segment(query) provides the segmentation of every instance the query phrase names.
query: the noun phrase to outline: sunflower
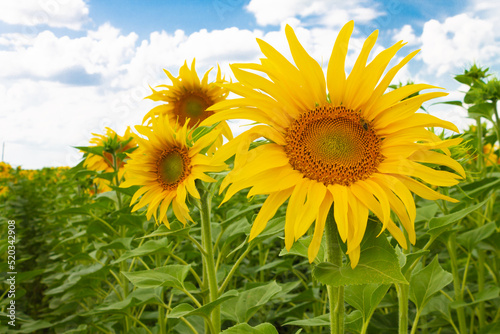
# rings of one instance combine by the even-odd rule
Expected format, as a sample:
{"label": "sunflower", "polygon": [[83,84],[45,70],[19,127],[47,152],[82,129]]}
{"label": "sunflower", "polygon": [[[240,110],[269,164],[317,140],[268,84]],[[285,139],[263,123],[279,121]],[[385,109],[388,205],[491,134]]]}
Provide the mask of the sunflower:
{"label": "sunflower", "polygon": [[[229,185],[224,202],[241,189],[252,187],[248,195],[269,194],[252,225],[250,239],[254,238],[262,231],[281,205],[288,199],[285,224],[285,246],[289,250],[297,239],[304,235],[315,220],[314,234],[308,250],[309,262],[313,261],[318,253],[328,212],[334,203],[334,215],[340,237],[346,245],[352,268],[358,264],[360,253],[360,244],[365,232],[370,211],[378,217],[382,223],[403,248],[407,247],[404,234],[391,218],[391,211],[395,213],[413,244],[416,240],[414,225],[416,210],[412,192],[426,199],[456,201],[435,191],[424,185],[454,186],[465,173],[461,165],[450,157],[449,147],[460,143],[461,139],[442,140],[425,127],[440,127],[459,132],[453,124],[430,115],[416,112],[424,101],[447,95],[442,92],[432,92],[406,98],[424,89],[439,88],[426,84],[413,84],[384,93],[395,75],[418,51],[409,54],[382,76],[389,62],[404,44],[400,42],[381,52],[367,65],[367,60],[378,36],[377,30],[367,38],[349,76],[345,75],[345,62],[348,43],[355,24],[351,21],[342,28],[335,43],[325,76],[320,66],[301,46],[292,28],[287,25],[285,31],[295,66],[265,41],[256,39],[265,58],[261,58],[261,64],[232,64],[231,68],[238,82],[225,84],[226,88],[242,97],[221,102],[211,109],[218,111],[201,125],[235,118],[252,120],[259,123],[222,147],[216,155],[223,161],[236,153],[235,166],[225,179],[221,187],[221,191]],[[249,142],[261,137],[267,138],[270,142],[248,151]],[[432,169],[428,164],[448,167],[458,173]],[[265,74],[269,79],[254,73],[256,71]]]}
{"label": "sunflower", "polygon": [[[225,82],[219,66],[215,82],[208,83],[208,76],[211,70],[207,71],[200,82],[200,80],[195,69],[195,60],[193,60],[190,70],[186,61],[179,71],[179,75],[176,79],[169,71],[163,70],[172,82],[172,85],[162,85],[156,86],[165,89],[159,90],[152,89],[153,93],[148,98],[154,101],[163,101],[167,103],[154,108],[145,115],[143,122],[150,121],[155,117],[159,115],[167,115],[173,128],[179,123],[182,127],[186,122],[191,127],[195,127],[202,121],[215,113],[209,109],[215,103],[225,100],[229,92],[219,85]],[[222,122],[216,127],[228,140],[233,138],[231,130],[226,122]],[[223,144],[223,136],[219,136],[214,143],[213,148],[208,152],[213,153],[215,149]]]}
{"label": "sunflower", "polygon": [[178,220],[185,224],[191,219],[188,208],[185,202],[188,193],[199,200],[200,196],[195,185],[195,180],[199,179],[206,182],[214,182],[214,179],[204,173],[209,172],[217,172],[225,170],[227,166],[223,163],[214,163],[213,158],[200,153],[204,149],[211,145],[220,136],[220,131],[213,131],[197,140],[192,145],[188,144],[188,121],[182,126],[173,127],[167,117],[161,115],[151,120],[151,126],[135,126],[136,130],[148,139],[137,137],[139,148],[130,155],[125,168],[127,172],[127,180],[120,186],[127,187],[137,185],[142,187],[132,196],[131,206],[142,196],[138,203],[132,208],[133,212],[149,204],[146,215],[148,220],[154,215],[156,222],[162,222],[169,228],[169,224],[166,213],[171,204],[174,213]]}
{"label": "sunflower", "polygon": [[[137,146],[137,144],[129,126],[127,128],[123,136],[118,135],[115,131],[110,128],[106,127],[106,135],[92,133],[94,136],[90,141],[93,147],[104,147],[103,155],[88,153],[88,154],[84,162],[84,167],[90,170],[101,172],[110,173],[114,172],[115,168],[115,163],[118,170],[118,179],[122,180],[125,172],[124,168],[125,162],[117,156]],[[93,181],[97,186],[99,191],[110,191],[109,182],[105,179],[97,178]],[[114,155],[118,159],[114,162]],[[116,154],[111,153],[111,149]]]}

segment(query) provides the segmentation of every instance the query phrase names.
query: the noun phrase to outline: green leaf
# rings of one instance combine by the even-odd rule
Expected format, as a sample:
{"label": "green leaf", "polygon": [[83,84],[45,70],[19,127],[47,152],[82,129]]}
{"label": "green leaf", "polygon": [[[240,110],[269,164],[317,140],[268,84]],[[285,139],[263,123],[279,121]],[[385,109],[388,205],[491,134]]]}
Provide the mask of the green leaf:
{"label": "green leaf", "polygon": [[464,246],[470,251],[481,241],[487,238],[495,232],[496,228],[496,222],[489,222],[489,223],[466,232],[462,233],[457,236],[457,240],[460,244]]}
{"label": "green leaf", "polygon": [[138,239],[143,239],[147,238],[156,237],[179,236],[184,236],[188,235],[189,231],[192,228],[188,226],[185,227],[181,225],[180,224],[180,228],[176,229],[174,227],[174,223],[171,224],[171,229],[168,228],[164,225],[163,224],[158,227],[154,232],[140,238]]}
{"label": "green leaf", "polygon": [[312,318],[299,320],[295,320],[287,322],[283,325],[290,325],[308,327],[326,326],[326,327],[330,326],[330,314],[328,313],[329,314],[324,314],[320,316]]}
{"label": "green leaf", "polygon": [[123,300],[99,307],[94,311],[88,312],[89,315],[97,313],[105,313],[109,312],[114,313],[120,311],[124,311],[131,307],[141,306],[145,304],[151,304],[155,303],[162,304],[158,291],[152,288],[138,288],[130,294]]}
{"label": "green leaf", "polygon": [[285,220],[285,216],[281,216],[273,219],[268,222],[265,229],[254,239],[254,242],[260,242],[266,239],[277,236],[278,234],[283,233],[284,229]]}
{"label": "green leaf", "polygon": [[220,333],[231,334],[278,334],[278,332],[273,325],[272,325],[268,323],[263,323],[255,327],[251,327],[251,326],[245,323],[243,324],[239,324],[225,330]]}
{"label": "green leaf", "polygon": [[421,315],[426,315],[431,313],[436,312],[450,323],[452,322],[452,318],[450,310],[450,300],[445,297],[447,296],[441,295],[437,295],[432,297],[425,307]]}
{"label": "green leaf", "polygon": [[44,320],[39,320],[33,321],[33,320],[28,322],[21,325],[21,329],[18,333],[33,333],[39,330],[49,328],[53,326],[54,325],[49,322]]}
{"label": "green leaf", "polygon": [[181,290],[184,288],[183,283],[187,275],[191,265],[170,265],[162,267],[156,268],[152,270],[148,270],[129,272],[120,272],[127,277],[133,285],[139,288],[154,288],[162,286],[163,287],[174,287]]}
{"label": "green leaf", "polygon": [[410,280],[410,299],[414,302],[418,309],[422,309],[429,301],[433,295],[442,289],[453,281],[453,277],[452,274],[447,272],[441,268],[438,261],[438,257],[436,256],[431,263],[424,268],[414,273]]}
{"label": "green leaf", "polygon": [[45,271],[46,270],[42,268],[40,269],[33,270],[31,271],[21,272],[16,275],[16,284],[26,281],[30,280],[44,273]]}
{"label": "green leaf", "polygon": [[492,286],[487,289],[481,291],[474,295],[474,301],[470,302],[454,302],[450,304],[451,308],[455,309],[461,307],[466,307],[482,302],[498,298],[500,291],[500,287],[496,286]]}
{"label": "green leaf", "polygon": [[243,210],[239,210],[232,216],[221,222],[221,225],[225,225],[228,223],[229,223],[242,215],[243,215],[249,212],[252,212],[261,207],[262,207],[263,204],[261,203],[259,204],[253,205],[248,207]]}
{"label": "green leaf", "polygon": [[124,252],[118,259],[112,262],[113,264],[118,263],[127,259],[135,257],[145,256],[151,254],[168,254],[172,248],[169,246],[169,242],[167,238],[164,238],[159,240],[150,240],[145,243],[139,247],[135,249]]}
{"label": "green leaf", "polygon": [[494,107],[492,103],[484,102],[486,103],[481,103],[473,105],[474,106],[469,107],[468,112],[468,116],[471,118],[475,119],[479,117],[482,117],[487,119],[491,121],[493,121],[493,119]]}
{"label": "green leaf", "polygon": [[435,218],[432,218],[429,222],[429,229],[427,233],[432,236],[437,237],[451,227],[452,224],[457,222],[457,221],[462,219],[468,215],[484,205],[490,199],[488,198],[482,202],[459,211],[450,214]]}
{"label": "green leaf", "polygon": [[491,190],[495,190],[500,183],[500,177],[489,177],[477,181],[466,184],[461,186],[462,190],[470,197],[474,197],[478,194],[487,194]]}
{"label": "green leaf", "polygon": [[345,301],[350,305],[362,312],[363,320],[364,323],[368,322],[377,307],[386,294],[391,285],[387,284],[379,284],[371,283],[373,284],[355,285],[347,286],[345,289]]}
{"label": "green leaf", "polygon": [[500,320],[498,320],[493,323],[489,324],[489,325],[482,328],[478,333],[479,334],[496,334],[500,333]]}
{"label": "green leaf", "polygon": [[416,262],[423,256],[429,253],[429,250],[417,250],[417,251],[407,254],[406,255],[406,260],[404,265],[402,268],[402,273],[405,275],[412,265]]}
{"label": "green leaf", "polygon": [[213,309],[219,305],[227,300],[234,298],[238,296],[238,292],[236,290],[232,290],[227,292],[221,296],[216,300],[207,304],[206,304],[199,308],[195,308],[189,304],[181,304],[173,308],[171,312],[166,316],[169,318],[177,318],[191,316],[196,316],[209,317]]}
{"label": "green leaf", "polygon": [[126,238],[121,238],[113,239],[110,243],[102,245],[98,247],[95,248],[102,251],[113,249],[130,250],[131,243],[133,239],[133,237],[130,237]]}
{"label": "green leaf", "polygon": [[401,272],[399,261],[394,249],[390,244],[384,234],[377,237],[379,225],[375,224],[369,224],[362,242],[360,258],[358,265],[353,270],[350,265],[340,267],[336,264],[332,264],[327,262],[323,262],[315,266],[313,270],[314,277],[324,284],[336,287],[341,286],[357,284],[379,283],[383,284],[396,283],[408,283]]}
{"label": "green leaf", "polygon": [[228,319],[240,323],[245,323],[262,307],[273,297],[283,289],[274,281],[273,281],[265,285],[246,290],[240,292],[237,298],[233,298],[222,303],[221,308],[221,313]]}
{"label": "green leaf", "polygon": [[220,237],[220,245],[224,245],[233,241],[239,237],[244,236],[249,233],[251,225],[247,221],[246,217],[242,217],[242,218],[228,225]]}
{"label": "green leaf", "polygon": [[[317,317],[306,319],[290,321],[283,325],[292,325],[306,327],[319,327],[317,326],[330,327],[330,312]],[[346,333],[359,333],[362,326],[362,321],[363,317],[361,312],[358,310],[356,310],[346,315],[345,320],[345,325]]]}
{"label": "green leaf", "polygon": [[438,209],[438,208],[437,204],[433,203],[431,204],[420,207],[419,206],[416,210],[416,217],[415,222],[425,221],[426,222],[430,220],[435,216]]}
{"label": "green leaf", "polygon": [[77,146],[73,148],[75,148],[86,153],[88,153],[101,156],[103,155],[104,147],[105,146],[93,146],[87,147]]}
{"label": "green leaf", "polygon": [[433,105],[436,104],[445,104],[458,106],[462,106],[462,102],[460,101],[447,101],[443,102],[438,102],[433,104]]}
{"label": "green leaf", "polygon": [[[279,256],[292,255],[300,256],[308,259],[308,248],[313,237],[314,236],[310,235],[300,239],[294,243],[289,252],[284,247],[279,254]],[[318,263],[324,261],[324,251],[323,244],[321,244],[320,249],[316,258],[314,262]]]}

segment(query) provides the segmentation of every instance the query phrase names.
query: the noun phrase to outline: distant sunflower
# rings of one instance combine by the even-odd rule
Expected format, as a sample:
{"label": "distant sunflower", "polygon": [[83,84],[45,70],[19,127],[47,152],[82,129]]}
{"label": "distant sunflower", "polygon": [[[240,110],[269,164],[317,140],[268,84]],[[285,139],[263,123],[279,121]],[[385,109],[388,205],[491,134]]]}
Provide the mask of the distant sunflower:
{"label": "distant sunflower", "polygon": [[[114,171],[115,163],[118,170],[118,179],[122,180],[125,172],[124,169],[125,162],[117,156],[137,146],[137,144],[129,126],[127,128],[123,136],[118,135],[115,131],[110,128],[106,127],[106,135],[92,133],[95,136],[90,140],[90,144],[94,144],[91,146],[101,146],[105,148],[101,157],[101,155],[89,153],[84,162],[84,167],[90,170],[110,173]],[[99,191],[110,191],[109,181],[101,178],[97,178],[93,181],[97,186]],[[116,155],[114,155],[109,151],[114,151]],[[116,156],[116,163],[114,160],[114,156]]]}
{"label": "distant sunflower", "polygon": [[[367,66],[366,61],[378,35],[377,30],[367,38],[349,76],[345,75],[345,62],[348,43],[355,24],[351,21],[342,28],[335,43],[325,76],[320,66],[301,46],[292,28],[287,25],[285,31],[295,66],[266,42],[256,39],[265,57],[261,59],[261,64],[235,64],[231,66],[238,83],[229,83],[224,86],[243,98],[223,101],[212,108],[218,113],[206,120],[205,124],[236,118],[247,119],[260,123],[221,148],[217,155],[222,161],[236,153],[235,166],[223,182],[221,191],[230,184],[224,202],[243,188],[252,187],[248,195],[265,194],[269,195],[256,218],[249,239],[255,238],[262,231],[281,205],[289,198],[285,226],[285,245],[288,250],[295,241],[306,233],[312,223],[316,221],[314,233],[308,252],[309,260],[313,261],[318,253],[328,212],[334,202],[334,214],[340,237],[346,244],[352,268],[358,264],[360,253],[360,245],[366,229],[369,211],[373,212],[402,247],[407,248],[405,236],[391,218],[391,209],[398,217],[413,244],[416,239],[414,224],[416,210],[412,192],[426,199],[456,201],[434,191],[421,182],[439,186],[453,186],[466,174],[461,165],[450,157],[448,147],[458,144],[462,139],[442,140],[426,128],[437,126],[459,132],[453,124],[430,115],[416,112],[423,102],[447,94],[440,92],[433,92],[406,98],[422,89],[439,88],[425,84],[415,84],[399,88],[384,94],[394,76],[418,51],[412,52],[381,77],[389,62],[404,44],[399,42],[379,54]],[[247,152],[249,142],[263,136],[271,141]],[[435,170],[421,163],[447,166],[461,175],[442,170]],[[252,72],[261,71],[269,80]]]}
{"label": "distant sunflower", "polygon": [[166,213],[171,204],[174,213],[178,220],[185,224],[190,220],[189,209],[185,202],[188,193],[199,200],[200,196],[195,185],[195,180],[199,179],[206,182],[216,181],[204,173],[209,172],[219,172],[226,168],[225,163],[215,163],[212,158],[200,153],[204,149],[212,144],[221,133],[217,131],[213,131],[199,139],[191,146],[187,144],[188,132],[188,121],[182,126],[172,127],[168,118],[162,115],[151,120],[151,126],[135,126],[136,130],[148,139],[137,137],[139,148],[131,154],[126,166],[127,178],[121,186],[126,187],[137,185],[142,187],[134,195],[131,201],[131,206],[142,196],[138,203],[131,210],[135,211],[149,204],[147,211],[147,220],[154,216],[156,221],[162,222],[169,228],[169,224]]}
{"label": "distant sunflower", "polygon": [[[219,66],[215,82],[208,83],[208,76],[211,70],[207,71],[201,81],[198,76],[195,69],[195,60],[193,60],[190,70],[186,61],[179,71],[179,75],[176,79],[169,71],[163,70],[172,82],[172,85],[160,85],[158,86],[166,89],[158,90],[152,89],[153,94],[146,98],[156,101],[163,101],[167,103],[154,108],[144,116],[143,123],[154,118],[159,115],[167,115],[173,127],[177,124],[184,125],[187,121],[190,128],[197,126],[208,117],[215,113],[209,108],[216,103],[225,100],[229,92],[227,89],[221,87],[220,84],[225,83]],[[231,130],[226,122],[222,122],[216,127],[228,140],[233,138]],[[223,140],[222,136],[219,136],[214,143],[214,148],[222,146]]]}

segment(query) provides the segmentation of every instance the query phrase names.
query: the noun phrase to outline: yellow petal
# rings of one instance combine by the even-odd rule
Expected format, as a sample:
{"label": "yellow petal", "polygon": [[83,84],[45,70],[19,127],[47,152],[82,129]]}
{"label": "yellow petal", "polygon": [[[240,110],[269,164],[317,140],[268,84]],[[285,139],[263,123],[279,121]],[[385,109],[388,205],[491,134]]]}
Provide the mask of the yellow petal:
{"label": "yellow petal", "polygon": [[411,178],[401,175],[393,175],[396,177],[406,186],[413,192],[419,196],[426,199],[431,200],[436,200],[441,199],[455,203],[460,202],[457,200],[452,198],[445,195],[439,193],[435,191],[421,183]]}
{"label": "yellow petal", "polygon": [[345,97],[342,103],[347,106],[353,105],[356,103],[355,99],[359,88],[364,80],[365,68],[368,57],[377,39],[378,35],[378,30],[375,30],[365,41],[363,45],[362,49],[357,59],[349,76],[346,81],[346,86]]}
{"label": "yellow petal", "polygon": [[334,216],[341,239],[345,243],[347,239],[348,235],[348,207],[349,209],[348,201],[347,188],[336,184],[334,185],[329,185],[328,189],[333,197],[334,203]]}
{"label": "yellow petal", "polygon": [[374,195],[380,203],[380,207],[382,210],[382,218],[381,220],[383,224],[382,232],[387,226],[388,222],[390,218],[390,205],[386,195],[381,186],[377,183],[369,179],[362,181],[358,181],[357,183],[360,187],[365,189],[365,191]]}
{"label": "yellow petal", "polygon": [[294,229],[295,241],[297,240],[305,234],[317,216],[321,205],[327,191],[327,189],[323,183],[314,181],[312,181],[308,191],[307,198],[304,208],[296,222]]}
{"label": "yellow petal", "polygon": [[378,100],[384,93],[399,70],[415,56],[420,50],[416,50],[405,57],[395,66],[389,70],[377,86],[369,99],[365,104],[364,109],[369,111],[373,104],[378,101]]}
{"label": "yellow petal", "polygon": [[310,185],[311,183],[309,179],[304,179],[301,183],[297,184],[294,189],[289,201],[286,213],[285,228],[285,246],[287,250],[290,250],[293,244],[294,240],[294,231],[295,223],[297,219],[299,214],[302,210],[304,206],[304,202]]}
{"label": "yellow petal", "polygon": [[418,161],[416,162],[428,163],[446,166],[454,170],[458,173],[464,178],[466,177],[465,171],[461,165],[457,161],[446,155],[433,151],[417,151],[410,156],[408,160]]}
{"label": "yellow petal", "polygon": [[253,224],[252,228],[250,232],[250,241],[260,234],[265,228],[269,220],[274,216],[276,212],[279,208],[290,196],[292,194],[293,188],[289,188],[282,191],[277,192],[270,194],[264,203],[259,212]]}
{"label": "yellow petal", "polygon": [[316,257],[320,248],[324,229],[326,220],[332,204],[333,198],[329,190],[325,195],[319,209],[317,214],[313,238],[308,248],[308,258],[310,263],[312,263]]}
{"label": "yellow petal", "polygon": [[403,119],[407,118],[411,116],[419,109],[423,102],[427,101],[434,98],[443,97],[449,94],[442,92],[432,92],[423,94],[407,99],[396,104],[380,112],[377,117],[373,120],[373,124],[376,129],[382,129],[390,124]]}
{"label": "yellow petal", "polygon": [[345,61],[348,49],[348,43],[354,27],[354,21],[350,21],[346,24],[345,24],[339,33],[334,45],[327,69],[327,83],[331,101],[334,106],[340,105],[344,98],[346,77],[345,72]]}
{"label": "yellow petal", "polygon": [[436,170],[412,161],[407,160],[392,161],[384,160],[378,167],[378,171],[382,173],[396,174],[401,175],[417,177],[430,184],[441,186],[452,186],[458,183],[457,179],[460,176],[449,172]]}
{"label": "yellow petal", "polygon": [[350,189],[348,189],[347,194],[348,192],[350,210],[349,211],[351,217],[349,223],[353,228],[353,233],[348,238],[348,249],[346,254],[350,254],[351,251],[359,246],[363,238],[366,229],[369,211],[367,207],[358,200],[354,195]]}
{"label": "yellow petal", "polygon": [[376,101],[370,108],[365,108],[364,113],[368,115],[370,120],[376,117],[382,111],[390,107],[396,103],[413,94],[422,90],[427,89],[442,89],[442,88],[435,86],[427,84],[410,84],[396,89],[389,92],[385,94]]}
{"label": "yellow petal", "polygon": [[292,28],[288,25],[286,25],[285,30],[286,35],[293,58],[304,79],[306,87],[310,89],[311,96],[303,96],[304,99],[311,98],[310,105],[312,108],[316,103],[321,104],[326,102],[326,88],[324,75],[320,65],[307,53],[298,40]]}

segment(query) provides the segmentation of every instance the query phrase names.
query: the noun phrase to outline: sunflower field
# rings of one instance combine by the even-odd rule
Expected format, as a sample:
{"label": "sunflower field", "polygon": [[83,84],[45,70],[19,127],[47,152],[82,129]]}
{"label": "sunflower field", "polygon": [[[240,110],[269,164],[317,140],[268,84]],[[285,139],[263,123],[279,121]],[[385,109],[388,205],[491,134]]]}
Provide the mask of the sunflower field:
{"label": "sunflower field", "polygon": [[[265,41],[257,39],[262,55],[259,63],[231,64],[232,73],[224,75],[218,67],[213,81],[197,74],[194,61],[181,67],[177,76],[165,70],[168,82],[153,89],[149,98],[157,103],[140,125],[131,125],[123,135],[107,127],[102,134],[89,134],[89,146],[75,148],[83,155],[78,166],[25,170],[0,162],[1,270],[0,333],[96,333],[179,334],[374,333],[478,333],[500,333],[500,175],[500,122],[497,106],[500,95],[500,81],[484,67],[472,65],[454,78],[468,87],[463,100],[438,103],[463,107],[474,124],[461,133],[453,123],[431,115],[433,99],[448,95],[441,88],[421,83],[394,83],[394,77],[419,51],[406,53],[393,68],[387,65],[405,45],[401,41],[367,61],[378,36],[376,31],[367,38],[351,72],[346,75],[345,62],[354,22],[349,22],[342,28],[333,46],[326,73],[306,51],[289,25],[285,30],[293,62]],[[248,119],[255,124],[235,137],[229,125],[232,119]]]}

